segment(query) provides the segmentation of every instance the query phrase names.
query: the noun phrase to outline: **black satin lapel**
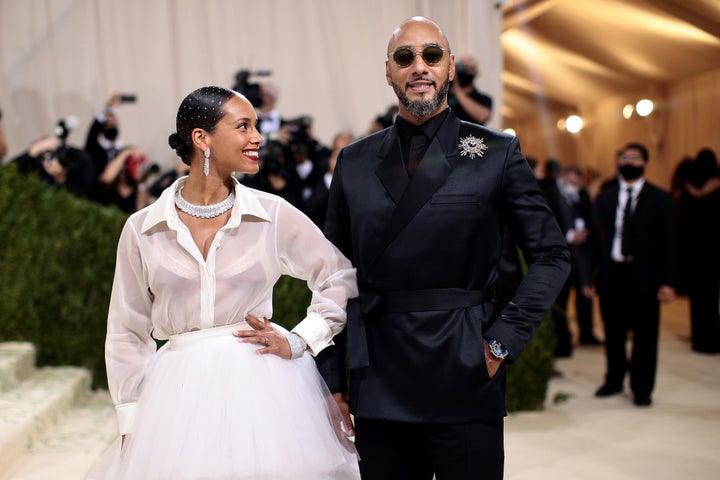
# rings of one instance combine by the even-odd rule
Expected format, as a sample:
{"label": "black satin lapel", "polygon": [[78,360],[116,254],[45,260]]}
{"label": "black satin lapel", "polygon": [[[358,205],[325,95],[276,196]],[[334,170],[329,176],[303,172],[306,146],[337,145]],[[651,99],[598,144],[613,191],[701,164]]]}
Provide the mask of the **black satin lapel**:
{"label": "black satin lapel", "polygon": [[439,141],[435,139],[430,145],[395,209],[380,243],[378,251],[370,265],[371,266],[376,262],[380,255],[394,238],[398,235],[418,212],[429,200],[433,194],[445,181],[451,169]]}
{"label": "black satin lapel", "polygon": [[397,134],[389,133],[380,150],[380,156],[384,157],[375,172],[377,176],[396,204],[399,202],[409,183],[409,179],[403,163],[400,143]]}

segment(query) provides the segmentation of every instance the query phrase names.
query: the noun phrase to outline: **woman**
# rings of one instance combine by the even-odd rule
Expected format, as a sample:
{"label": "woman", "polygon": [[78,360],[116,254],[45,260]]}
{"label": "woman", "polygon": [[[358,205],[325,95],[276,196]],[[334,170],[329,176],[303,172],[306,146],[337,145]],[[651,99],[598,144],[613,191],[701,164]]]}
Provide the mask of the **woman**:
{"label": "woman", "polygon": [[[122,448],[107,473],[110,478],[137,479],[359,479],[355,450],[338,426],[340,416],[312,359],[344,327],[346,299],[358,295],[354,268],[306,217],[279,197],[246,188],[233,178],[233,172],[253,174],[258,171],[258,150],[264,139],[257,130],[257,116],[250,102],[237,92],[220,87],[203,87],[187,95],[177,113],[177,132],[170,135],[169,144],[190,168],[188,176],[179,178],[154,204],[129,217],[119,240],[117,263],[109,311],[106,356],[109,386],[119,418]],[[272,287],[283,273],[306,280],[313,293],[307,316],[290,333],[266,320],[272,315]],[[155,340],[170,339],[157,352]]]}

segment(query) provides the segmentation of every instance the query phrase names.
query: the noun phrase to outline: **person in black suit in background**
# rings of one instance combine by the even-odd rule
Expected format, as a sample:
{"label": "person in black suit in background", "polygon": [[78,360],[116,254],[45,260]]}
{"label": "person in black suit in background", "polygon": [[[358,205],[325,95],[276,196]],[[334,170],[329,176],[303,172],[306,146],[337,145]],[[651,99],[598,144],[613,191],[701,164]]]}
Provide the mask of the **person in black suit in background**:
{"label": "person in black suit in background", "polygon": [[[570,258],[564,239],[515,137],[459,120],[448,107],[447,91],[455,75],[455,63],[447,38],[435,23],[420,16],[403,21],[389,39],[385,73],[399,100],[399,113],[394,125],[356,142],[341,151],[334,171],[324,233],[357,267],[360,298],[348,301],[347,339],[350,371],[350,405],[346,402],[345,353],[340,347],[318,357],[319,368],[345,416],[345,424],[351,426],[350,411],[356,416],[354,428],[362,478],[430,480],[434,473],[441,479],[501,479],[504,465],[503,427],[506,365],[519,357],[569,274]],[[512,300],[502,305],[495,300],[505,225],[524,254],[528,270]]]}
{"label": "person in black suit in background", "polygon": [[562,169],[557,182],[558,190],[560,194],[564,211],[563,220],[566,224],[566,229],[561,225],[571,250],[572,264],[571,274],[562,291],[558,296],[556,303],[566,309],[571,288],[575,288],[575,306],[578,331],[578,344],[583,345],[600,345],[601,343],[595,336],[593,332],[593,312],[592,269],[593,263],[589,229],[592,223],[592,205],[589,194],[582,184],[583,178],[581,170],[576,165],[569,165]]}
{"label": "person in black suit in background", "polygon": [[[608,185],[596,198],[594,209],[597,255],[599,266],[596,288],[600,299],[600,307],[604,325],[607,368],[604,384],[597,390],[596,397],[606,397],[622,392],[625,373],[630,372],[630,385],[636,406],[644,407],[651,406],[657,366],[660,303],[670,302],[675,299],[676,263],[676,234],[674,206],[670,193],[648,182],[643,175],[648,161],[648,150],[639,143],[629,143],[618,158],[619,177],[616,184]],[[629,360],[626,351],[627,332],[632,332],[632,352]]]}

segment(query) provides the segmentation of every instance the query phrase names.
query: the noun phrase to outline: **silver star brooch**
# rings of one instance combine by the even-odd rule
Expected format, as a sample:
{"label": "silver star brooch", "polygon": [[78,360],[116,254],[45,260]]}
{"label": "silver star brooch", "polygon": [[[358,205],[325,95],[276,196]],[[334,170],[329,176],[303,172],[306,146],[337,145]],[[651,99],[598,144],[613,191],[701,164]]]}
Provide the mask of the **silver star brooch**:
{"label": "silver star brooch", "polygon": [[469,135],[459,140],[458,146],[461,156],[469,156],[470,159],[474,159],[476,155],[477,156],[482,157],[487,149],[489,147],[484,143],[484,139],[481,138],[479,139],[471,135]]}

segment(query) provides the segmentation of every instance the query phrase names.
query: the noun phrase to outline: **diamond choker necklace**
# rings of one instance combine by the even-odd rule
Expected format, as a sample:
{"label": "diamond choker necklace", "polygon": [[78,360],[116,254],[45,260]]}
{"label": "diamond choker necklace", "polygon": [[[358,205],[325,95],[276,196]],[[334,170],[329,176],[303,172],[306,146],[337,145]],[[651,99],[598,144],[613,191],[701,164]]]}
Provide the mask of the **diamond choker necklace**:
{"label": "diamond choker necklace", "polygon": [[229,195],[221,202],[211,205],[197,205],[190,203],[184,199],[181,192],[184,186],[180,186],[177,191],[175,198],[175,205],[183,212],[194,217],[206,219],[210,218],[214,218],[230,210],[234,206],[235,194],[232,190]]}

